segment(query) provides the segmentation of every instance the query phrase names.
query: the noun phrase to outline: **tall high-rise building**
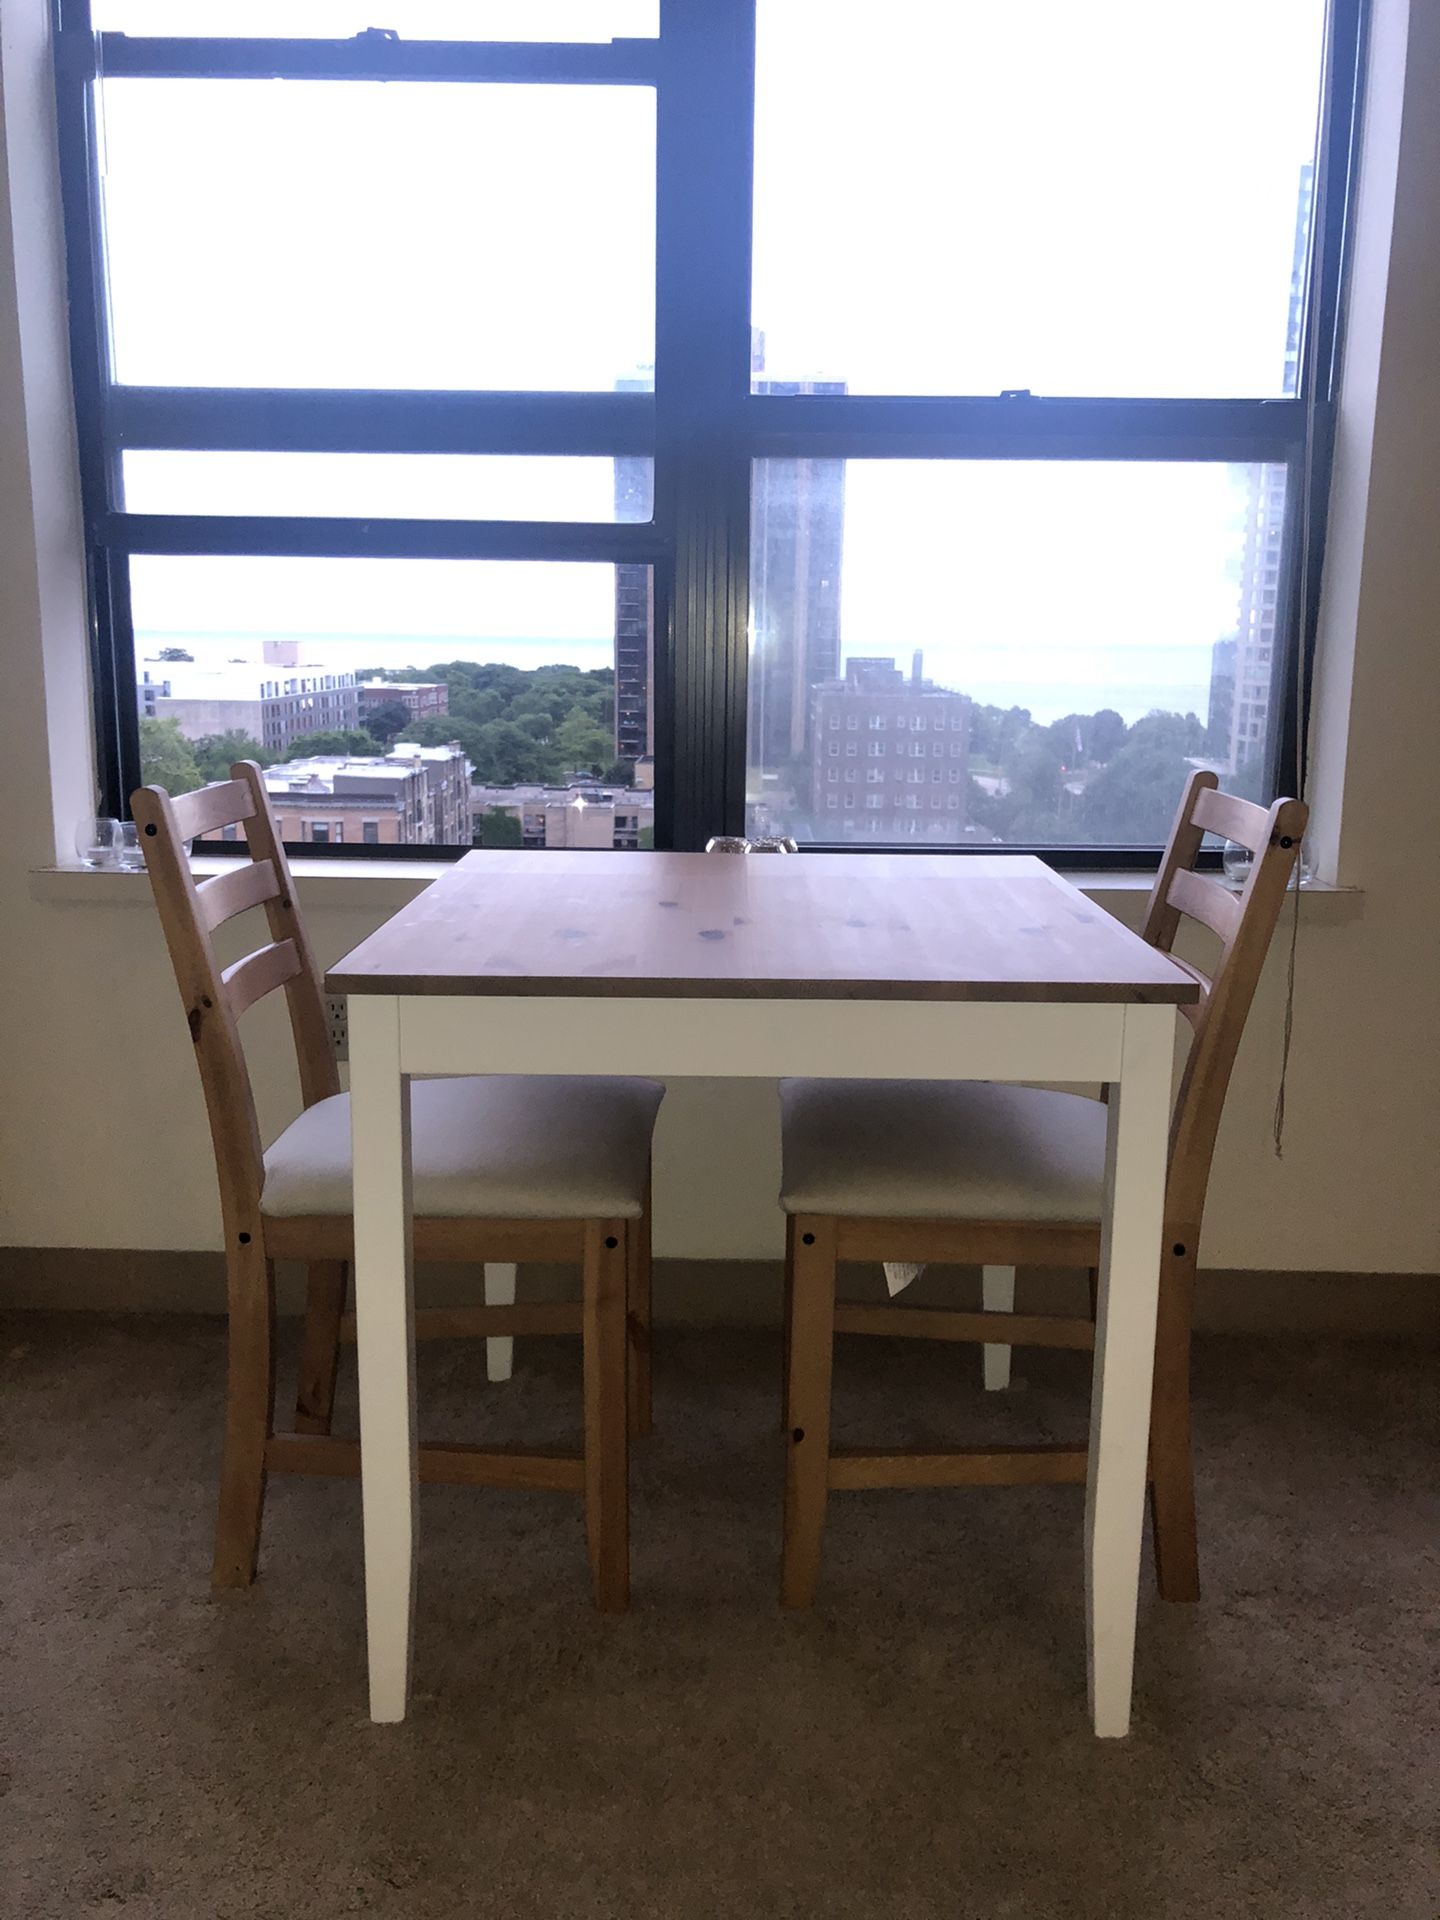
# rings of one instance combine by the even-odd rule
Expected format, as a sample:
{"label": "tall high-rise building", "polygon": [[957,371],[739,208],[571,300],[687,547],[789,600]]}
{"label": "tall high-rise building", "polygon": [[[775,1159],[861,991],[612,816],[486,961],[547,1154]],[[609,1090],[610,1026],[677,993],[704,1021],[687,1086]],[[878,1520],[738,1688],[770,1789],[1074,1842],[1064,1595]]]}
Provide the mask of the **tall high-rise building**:
{"label": "tall high-rise building", "polygon": [[[839,676],[841,571],[844,531],[844,461],[782,458],[756,462],[752,487],[751,528],[751,605],[754,634],[749,677],[749,749],[751,762],[775,769],[807,754],[812,724],[811,688]],[[845,381],[773,381],[757,377],[752,390],[761,395],[839,395],[847,392]],[[764,335],[757,331],[752,335],[752,374],[764,375]]]}
{"label": "tall high-rise building", "polygon": [[[1286,468],[1278,463],[1265,463],[1249,468],[1246,493],[1244,543],[1241,559],[1238,618],[1234,641],[1217,644],[1213,672],[1220,675],[1220,684],[1211,678],[1210,750],[1232,776],[1265,753],[1270,724],[1280,592],[1280,569],[1286,503]],[[1313,165],[1301,168],[1295,224],[1282,391],[1293,397],[1299,390],[1299,365],[1306,271],[1313,204]],[[1221,714],[1227,707],[1225,731],[1220,731]]]}
{"label": "tall high-rise building", "polygon": [[[634,761],[654,753],[653,677],[654,657],[654,598],[652,569],[644,563],[622,562],[615,566],[615,686],[614,739],[616,758]],[[615,520],[628,522],[649,519],[653,497],[653,464],[648,457],[620,456],[614,460]],[[650,392],[653,381],[638,376],[616,380],[617,392]]]}

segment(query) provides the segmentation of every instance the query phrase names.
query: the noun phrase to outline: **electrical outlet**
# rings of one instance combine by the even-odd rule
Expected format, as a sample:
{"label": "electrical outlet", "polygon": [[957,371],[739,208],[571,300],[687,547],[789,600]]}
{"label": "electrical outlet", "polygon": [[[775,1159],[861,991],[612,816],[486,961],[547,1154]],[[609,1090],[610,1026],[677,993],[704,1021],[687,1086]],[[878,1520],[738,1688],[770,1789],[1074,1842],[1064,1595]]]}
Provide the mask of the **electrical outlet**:
{"label": "electrical outlet", "polygon": [[337,1060],[348,1061],[348,999],[342,995],[325,995],[325,1006],[328,1025]]}

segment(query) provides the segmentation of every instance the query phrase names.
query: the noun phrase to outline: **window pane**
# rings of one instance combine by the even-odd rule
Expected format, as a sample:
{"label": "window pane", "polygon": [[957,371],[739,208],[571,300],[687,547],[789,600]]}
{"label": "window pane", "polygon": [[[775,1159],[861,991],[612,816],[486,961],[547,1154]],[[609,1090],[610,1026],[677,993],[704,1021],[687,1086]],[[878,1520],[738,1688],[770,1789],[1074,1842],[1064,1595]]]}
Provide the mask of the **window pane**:
{"label": "window pane", "polygon": [[653,385],[655,94],[647,88],[123,79],[104,82],[104,209],[116,379],[163,386],[593,390]]}
{"label": "window pane", "polygon": [[1152,0],[1019,0],[993,7],[896,0],[880,13],[866,0],[758,0],[754,323],[763,340],[756,380],[841,381],[858,393],[987,394],[1026,387],[1037,394],[1239,397],[1293,392],[1297,267],[1308,228],[1324,0],[1216,0],[1202,8],[1155,5]]}
{"label": "window pane", "polygon": [[285,38],[350,38],[381,21],[409,40],[587,42],[655,36],[658,32],[658,0],[405,0],[388,8],[359,0],[218,0],[199,8],[190,0],[92,0],[92,22],[96,29],[155,36]]}
{"label": "window pane", "polygon": [[176,794],[225,775],[233,758],[262,760],[285,839],[313,841],[318,821],[332,842],[590,847],[653,845],[653,593],[649,568],[628,564],[136,556],[131,564],[143,778]]}
{"label": "window pane", "polygon": [[652,518],[653,464],[647,457],[622,458],[169,451],[128,451],[122,456],[125,510],[145,514],[259,515],[598,522],[644,522]]}
{"label": "window pane", "polygon": [[1280,652],[1273,588],[1285,502],[1285,468],[1192,463],[964,462],[775,460],[755,464],[752,503],[752,625],[749,682],[748,810],[750,831],[822,841],[1162,845],[1184,780],[1195,766],[1215,766],[1226,789],[1260,800],[1279,701],[1271,682]]}

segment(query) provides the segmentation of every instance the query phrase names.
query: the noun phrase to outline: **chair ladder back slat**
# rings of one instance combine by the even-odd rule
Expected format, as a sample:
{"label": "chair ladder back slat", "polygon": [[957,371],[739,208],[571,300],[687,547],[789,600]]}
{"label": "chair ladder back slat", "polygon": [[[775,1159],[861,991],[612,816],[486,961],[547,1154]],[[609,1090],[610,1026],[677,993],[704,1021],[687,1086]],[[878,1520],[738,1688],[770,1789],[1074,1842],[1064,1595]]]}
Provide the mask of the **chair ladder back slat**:
{"label": "chair ladder back slat", "polygon": [[301,963],[293,943],[288,940],[270,943],[250,953],[224,970],[221,976],[222,987],[233,1015],[237,1018],[276,988],[295,978],[300,973]]}
{"label": "chair ladder back slat", "polygon": [[1253,998],[1286,895],[1308,819],[1308,808],[1296,799],[1278,799],[1268,811],[1268,832],[1235,906],[1235,927],[1224,943],[1209,992],[1199,1011],[1174,1110],[1167,1192],[1167,1239],[1172,1225],[1198,1232],[1217,1132],[1233,1066]]}
{"label": "chair ladder back slat", "polygon": [[1195,822],[1195,811],[1200,796],[1216,788],[1219,776],[1212,771],[1203,769],[1193,772],[1182,794],[1170,835],[1150,897],[1141,936],[1161,951],[1170,953],[1179,926],[1180,914],[1170,901],[1171,884],[1177,872],[1194,868],[1205,830]]}
{"label": "chair ladder back slat", "polygon": [[235,825],[247,820],[253,810],[253,796],[244,784],[233,779],[225,782],[215,783],[171,800],[176,831],[181,842],[194,839],[228,825]]}
{"label": "chair ladder back slat", "polygon": [[287,1005],[297,1060],[303,1101],[306,1108],[341,1091],[339,1072],[324,1001],[319,968],[298,909],[289,862],[279,836],[262,771],[255,762],[237,762],[231,769],[234,780],[244,784],[253,805],[244,826],[253,861],[271,865],[278,883],[276,893],[264,903],[273,941],[290,943],[298,959],[297,969],[286,981]]}
{"label": "chair ladder back slat", "polygon": [[178,804],[157,785],[135,791],[130,800],[161,924],[188,1023],[207,1108],[227,1236],[239,1231],[257,1232],[263,1175],[263,1154],[250,1079],[233,1014],[184,844],[193,834],[181,818]]}
{"label": "chair ladder back slat", "polygon": [[1214,878],[1181,868],[1172,878],[1167,896],[1168,904],[1185,916],[1198,920],[1225,942],[1233,940],[1240,923],[1242,911],[1240,898]]}
{"label": "chair ladder back slat", "polygon": [[230,919],[276,896],[279,890],[279,884],[272,862],[248,860],[198,883],[196,888],[202,921],[205,930],[212,933]]}
{"label": "chair ladder back slat", "polygon": [[1192,815],[1194,822],[1206,831],[1243,845],[1254,855],[1266,844],[1269,827],[1269,816],[1266,809],[1254,803],[1214,789],[1197,792]]}
{"label": "chair ladder back slat", "polygon": [[1187,1017],[1192,1027],[1198,1027],[1212,988],[1212,978],[1196,965],[1172,953],[1169,957],[1173,964],[1195,981],[1200,991],[1200,999],[1196,1002],[1181,1005],[1180,1012]]}

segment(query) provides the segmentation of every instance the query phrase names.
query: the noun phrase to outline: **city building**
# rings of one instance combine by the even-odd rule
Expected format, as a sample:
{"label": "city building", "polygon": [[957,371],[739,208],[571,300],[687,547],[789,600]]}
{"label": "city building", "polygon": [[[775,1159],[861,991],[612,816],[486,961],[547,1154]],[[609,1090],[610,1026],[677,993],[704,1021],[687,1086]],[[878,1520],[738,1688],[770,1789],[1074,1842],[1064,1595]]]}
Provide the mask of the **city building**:
{"label": "city building", "polygon": [[[321,756],[287,762],[265,769],[264,777],[283,841],[293,843],[363,845],[470,845],[469,764],[458,746],[424,747],[398,743],[389,755],[368,757]],[[235,838],[238,829],[228,828],[218,837]]]}
{"label": "city building", "polygon": [[423,682],[403,683],[380,681],[364,681],[358,685],[358,705],[361,725],[372,714],[387,707],[402,707],[411,721],[447,717],[449,710],[449,686],[443,682]]}
{"label": "city building", "polygon": [[[749,756],[752,764],[775,772],[808,752],[810,742],[811,688],[837,679],[840,669],[841,572],[844,536],[845,463],[840,459],[773,458],[753,464],[751,514],[751,597],[753,636],[749,675]],[[764,378],[764,335],[752,333],[752,389],[757,395],[844,395],[845,381],[807,380],[780,381]]]}
{"label": "city building", "polygon": [[[654,592],[652,567],[644,563],[622,562],[615,565],[615,685],[614,740],[616,758],[635,761],[654,752]],[[613,463],[615,520],[628,523],[649,520],[653,512],[653,461],[647,456],[618,456]],[[616,390],[622,392],[652,392],[654,373],[617,380]]]}
{"label": "city building", "polygon": [[922,656],[917,652],[909,681],[891,658],[851,657],[843,676],[813,689],[810,802],[812,829],[817,840],[912,839],[949,843],[963,839],[967,829],[969,698],[924,680]]}
{"label": "city building", "polygon": [[1234,721],[1234,704],[1238,642],[1232,637],[1213,643],[1207,722],[1207,746],[1209,751],[1218,757],[1218,770],[1228,771]]}
{"label": "city building", "polygon": [[[1269,730],[1280,594],[1280,574],[1286,502],[1286,470],[1283,464],[1265,463],[1247,468],[1244,545],[1241,558],[1239,607],[1232,654],[1219,663],[1230,665],[1230,685],[1219,692],[1221,704],[1228,692],[1230,715],[1227,740],[1212,735],[1213,748],[1231,776],[1265,753]],[[1218,702],[1212,682],[1212,711]]]}
{"label": "city building", "polygon": [[303,660],[300,641],[265,641],[236,654],[227,648],[224,658],[212,643],[196,642],[199,657],[140,660],[137,693],[142,718],[177,721],[181,734],[192,740],[234,731],[243,732],[270,752],[281,753],[309,733],[356,729],[359,724],[359,697],[355,671],[339,669],[334,658]]}
{"label": "city building", "polygon": [[486,817],[501,813],[520,828],[520,844],[527,848],[635,849],[642,844],[642,834],[653,835],[655,802],[653,790],[591,786],[547,787],[536,785],[496,786],[473,785],[471,792],[473,836],[477,844],[514,844],[486,832]]}
{"label": "city building", "polygon": [[[1244,546],[1241,557],[1239,606],[1234,641],[1216,643],[1212,668],[1210,744],[1223,773],[1234,776],[1266,753],[1270,730],[1281,594],[1281,567],[1286,509],[1286,470],[1283,464],[1265,463],[1247,469]],[[1301,168],[1293,246],[1283,391],[1290,396],[1300,391],[1299,366],[1305,279],[1313,201],[1313,166]],[[1222,730],[1216,723],[1228,703],[1228,723]]]}

